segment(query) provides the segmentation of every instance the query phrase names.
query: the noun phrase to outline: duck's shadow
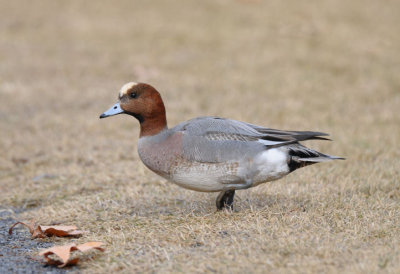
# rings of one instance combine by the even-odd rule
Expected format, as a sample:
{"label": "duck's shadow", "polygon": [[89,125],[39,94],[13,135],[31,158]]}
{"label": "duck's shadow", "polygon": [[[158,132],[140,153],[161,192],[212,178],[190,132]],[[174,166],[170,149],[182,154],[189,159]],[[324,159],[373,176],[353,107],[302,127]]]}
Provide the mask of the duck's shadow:
{"label": "duck's shadow", "polygon": [[222,212],[235,213],[261,211],[298,211],[305,211],[310,207],[311,201],[305,197],[293,197],[279,193],[275,194],[270,194],[255,192],[249,192],[239,191],[235,196],[233,211],[227,210],[217,211],[215,200],[218,193],[204,193],[192,192],[182,193],[178,196],[165,198],[161,201],[151,201],[149,200],[143,201],[139,204],[132,205],[133,213],[138,216],[148,216],[152,215],[167,216],[189,215],[194,216],[205,216]]}

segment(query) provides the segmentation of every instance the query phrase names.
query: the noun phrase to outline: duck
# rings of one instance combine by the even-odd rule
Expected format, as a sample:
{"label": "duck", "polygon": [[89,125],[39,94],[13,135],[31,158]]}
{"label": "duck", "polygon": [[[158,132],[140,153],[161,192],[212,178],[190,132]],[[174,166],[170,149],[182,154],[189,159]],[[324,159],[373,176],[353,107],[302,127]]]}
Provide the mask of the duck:
{"label": "duck", "polygon": [[300,168],[322,162],[346,159],[341,157],[327,155],[304,146],[299,142],[309,140],[329,140],[326,133],[313,131],[292,131],[273,129],[231,119],[209,116],[199,117],[183,122],[172,128],[168,128],[165,107],[160,93],[151,85],[144,83],[129,82],[121,87],[118,96],[118,102],[100,116],[100,119],[121,114],[129,115],[137,119],[140,125],[140,132],[137,148],[139,156],[144,165],[155,173],[183,188],[203,192],[219,192],[216,201],[217,210],[225,209],[232,210],[235,191],[252,188],[264,183],[279,179]]}

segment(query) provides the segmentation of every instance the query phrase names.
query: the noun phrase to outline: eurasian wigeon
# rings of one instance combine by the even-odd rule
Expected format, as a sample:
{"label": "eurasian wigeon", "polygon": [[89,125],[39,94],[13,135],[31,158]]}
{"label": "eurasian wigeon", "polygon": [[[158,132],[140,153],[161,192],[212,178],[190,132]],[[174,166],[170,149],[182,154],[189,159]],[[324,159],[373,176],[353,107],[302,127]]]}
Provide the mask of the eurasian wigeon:
{"label": "eurasian wigeon", "polygon": [[330,140],[323,137],[329,135],[321,132],[303,131],[286,131],[268,128],[234,120],[216,117],[199,117],[179,124],[170,130],[167,126],[166,113],[163,101],[158,91],[148,84],[131,82],[124,85],[119,92],[119,101],[99,117],[103,118],[124,113],[134,117],[140,122],[140,135],[138,143],[138,152],[142,161],[150,170],[182,187],[193,190],[205,192],[220,192],[216,201],[217,209],[232,208],[235,190],[247,189],[263,183],[281,178],[299,168],[316,163],[344,158],[324,154],[301,145],[298,141],[313,140]]}

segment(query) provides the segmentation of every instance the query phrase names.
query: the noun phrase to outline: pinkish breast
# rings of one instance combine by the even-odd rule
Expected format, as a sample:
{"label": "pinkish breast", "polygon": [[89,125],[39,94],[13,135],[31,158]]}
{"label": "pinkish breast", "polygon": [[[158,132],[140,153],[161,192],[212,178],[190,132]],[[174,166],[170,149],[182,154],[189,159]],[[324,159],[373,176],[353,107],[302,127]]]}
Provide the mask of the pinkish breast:
{"label": "pinkish breast", "polygon": [[165,132],[163,132],[158,135],[143,137],[139,139],[138,146],[138,152],[141,159],[144,164],[151,170],[161,176],[168,179],[170,178],[172,168],[176,163],[177,159],[182,158],[183,152],[183,136],[181,132],[174,133],[170,135]]}

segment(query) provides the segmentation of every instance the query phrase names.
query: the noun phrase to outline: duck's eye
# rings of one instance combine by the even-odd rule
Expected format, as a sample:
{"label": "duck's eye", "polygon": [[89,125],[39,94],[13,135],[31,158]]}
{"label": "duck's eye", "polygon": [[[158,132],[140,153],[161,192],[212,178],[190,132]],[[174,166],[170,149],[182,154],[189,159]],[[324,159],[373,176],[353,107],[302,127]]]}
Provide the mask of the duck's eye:
{"label": "duck's eye", "polygon": [[130,92],[130,97],[132,98],[136,98],[137,96],[136,92],[132,92],[131,94]]}

